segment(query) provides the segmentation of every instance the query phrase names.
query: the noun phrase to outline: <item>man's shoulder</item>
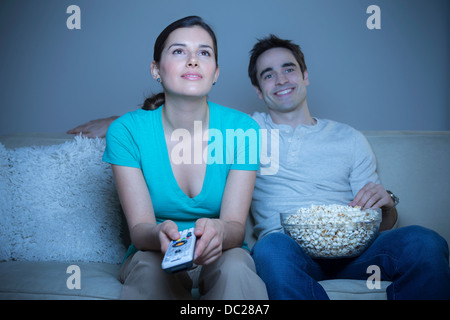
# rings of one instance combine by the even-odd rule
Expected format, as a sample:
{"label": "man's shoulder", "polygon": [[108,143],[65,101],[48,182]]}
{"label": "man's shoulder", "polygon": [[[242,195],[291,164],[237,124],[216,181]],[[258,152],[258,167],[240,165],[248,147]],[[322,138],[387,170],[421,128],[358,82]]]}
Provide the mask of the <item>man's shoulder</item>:
{"label": "man's shoulder", "polygon": [[267,113],[261,112],[254,112],[251,116],[259,125],[262,128],[266,127],[266,122],[269,116]]}
{"label": "man's shoulder", "polygon": [[318,120],[322,123],[322,127],[327,130],[337,132],[344,134],[355,135],[362,135],[362,133],[358,130],[351,126],[351,125],[337,121],[328,119],[320,119]]}

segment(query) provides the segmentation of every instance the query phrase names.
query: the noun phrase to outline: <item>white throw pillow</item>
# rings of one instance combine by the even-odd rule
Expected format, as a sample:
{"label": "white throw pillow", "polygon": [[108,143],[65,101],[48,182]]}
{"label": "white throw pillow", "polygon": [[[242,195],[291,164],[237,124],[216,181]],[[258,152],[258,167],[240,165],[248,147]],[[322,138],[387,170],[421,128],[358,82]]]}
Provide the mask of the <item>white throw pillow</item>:
{"label": "white throw pillow", "polygon": [[105,139],[76,138],[61,145],[24,147],[15,149],[6,149],[0,143],[0,261],[79,261],[120,263],[126,251],[122,236],[123,224],[122,214],[110,166],[101,160],[105,146]]}

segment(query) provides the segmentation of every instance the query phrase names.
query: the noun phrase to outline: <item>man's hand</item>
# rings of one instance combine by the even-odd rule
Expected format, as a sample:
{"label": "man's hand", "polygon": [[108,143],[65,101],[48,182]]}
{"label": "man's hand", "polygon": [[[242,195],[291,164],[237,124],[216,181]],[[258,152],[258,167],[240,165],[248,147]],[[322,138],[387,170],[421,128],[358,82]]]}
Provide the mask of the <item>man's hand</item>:
{"label": "man's hand", "polygon": [[83,136],[90,138],[94,138],[98,137],[102,138],[106,136],[107,129],[114,120],[118,118],[118,116],[111,116],[113,117],[99,119],[90,121],[84,124],[78,126],[72,129],[67,131],[68,134],[76,134],[76,135],[80,134]]}
{"label": "man's hand", "polygon": [[348,204],[351,206],[359,206],[362,208],[382,208],[388,210],[394,207],[396,205],[392,199],[381,184],[376,184],[372,182],[369,182],[358,192],[353,201]]}

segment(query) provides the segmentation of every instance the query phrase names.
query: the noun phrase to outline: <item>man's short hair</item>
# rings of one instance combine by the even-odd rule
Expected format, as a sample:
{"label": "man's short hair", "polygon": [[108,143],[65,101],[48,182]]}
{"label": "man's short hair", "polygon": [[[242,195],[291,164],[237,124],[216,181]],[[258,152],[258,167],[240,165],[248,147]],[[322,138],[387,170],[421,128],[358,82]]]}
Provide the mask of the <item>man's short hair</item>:
{"label": "man's short hair", "polygon": [[272,34],[269,37],[258,39],[258,41],[250,52],[250,60],[248,70],[248,74],[250,78],[252,84],[260,88],[257,76],[256,63],[259,56],[269,49],[281,47],[281,48],[285,48],[291,51],[299,65],[304,79],[304,73],[307,69],[306,67],[304,55],[299,46],[293,43],[289,40],[283,40]]}

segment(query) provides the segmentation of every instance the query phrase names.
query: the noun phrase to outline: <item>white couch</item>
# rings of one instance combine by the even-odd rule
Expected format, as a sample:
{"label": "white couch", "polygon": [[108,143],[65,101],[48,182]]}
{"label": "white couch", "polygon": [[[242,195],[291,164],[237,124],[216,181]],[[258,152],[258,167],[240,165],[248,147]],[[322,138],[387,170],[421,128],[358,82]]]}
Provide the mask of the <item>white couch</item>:
{"label": "white couch", "polygon": [[[109,168],[101,162],[101,152],[105,142],[100,139],[96,142],[61,134],[18,134],[0,137],[0,195],[1,199],[0,207],[0,299],[119,299],[121,285],[117,278],[120,267],[120,260],[127,246],[126,225],[123,219]],[[450,220],[449,216],[450,200],[450,132],[364,132],[372,146],[377,158],[379,175],[384,186],[399,195],[399,227],[416,224],[435,230],[450,242]],[[386,299],[385,289],[390,282],[381,282],[381,289],[369,289],[364,280],[328,280],[321,282],[331,299]],[[251,247],[254,243],[251,221],[248,222],[246,239]]]}

